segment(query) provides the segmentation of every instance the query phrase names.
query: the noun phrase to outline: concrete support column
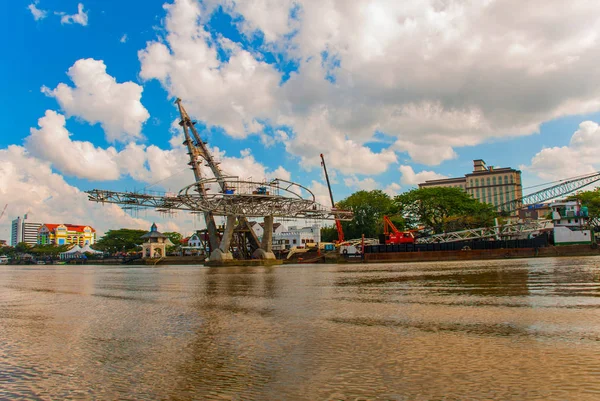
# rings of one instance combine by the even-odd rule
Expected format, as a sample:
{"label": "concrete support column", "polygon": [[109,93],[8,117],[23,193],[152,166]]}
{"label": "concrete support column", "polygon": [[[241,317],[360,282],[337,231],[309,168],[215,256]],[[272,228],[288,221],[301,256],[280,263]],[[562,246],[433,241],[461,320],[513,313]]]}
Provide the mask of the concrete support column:
{"label": "concrete support column", "polygon": [[271,216],[264,216],[264,230],[260,248],[253,253],[253,257],[259,259],[275,259],[275,256],[272,250],[273,226],[274,218],[271,214]]}
{"label": "concrete support column", "polygon": [[227,216],[225,228],[219,247],[213,251],[211,253],[209,260],[212,261],[216,261],[233,260],[233,256],[229,249],[231,241],[235,227],[236,220],[236,216]]}

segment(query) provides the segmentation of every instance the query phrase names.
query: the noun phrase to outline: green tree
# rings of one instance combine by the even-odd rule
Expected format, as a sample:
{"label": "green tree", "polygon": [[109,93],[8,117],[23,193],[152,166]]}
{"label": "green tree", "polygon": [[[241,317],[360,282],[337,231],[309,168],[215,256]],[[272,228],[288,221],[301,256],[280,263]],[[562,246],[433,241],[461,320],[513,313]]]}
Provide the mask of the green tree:
{"label": "green tree", "polygon": [[324,242],[333,242],[337,240],[338,238],[337,230],[335,226],[335,225],[331,226],[321,227],[321,241]]}
{"label": "green tree", "polygon": [[108,230],[105,234],[94,246],[95,249],[112,253],[117,252],[127,252],[136,251],[143,241],[141,237],[147,233],[145,230],[129,229],[122,228],[117,230]]}
{"label": "green tree", "polygon": [[493,225],[497,213],[492,205],[479,202],[459,188],[438,187],[415,189],[397,196],[394,200],[402,215],[406,220],[408,226],[412,228],[422,225],[432,229],[436,233]]}
{"label": "green tree", "polygon": [[39,257],[44,256],[49,256],[56,257],[61,253],[66,251],[72,246],[68,245],[57,245],[59,246],[51,245],[36,245],[30,249],[30,253],[31,253]]}
{"label": "green tree", "polygon": [[28,244],[24,242],[19,242],[15,247],[15,251],[19,253],[26,253],[30,251],[32,247]]}
{"label": "green tree", "polygon": [[578,200],[581,202],[582,206],[586,206],[588,209],[588,215],[590,219],[590,224],[597,227],[600,220],[600,188],[596,188],[596,189],[588,191],[582,191],[572,195],[567,198],[569,200]]}
{"label": "green tree", "polygon": [[572,195],[568,197],[568,200],[578,200],[581,202],[582,206],[586,206],[588,209],[588,213],[590,217],[595,218],[600,217],[600,188],[596,188],[596,189],[588,191],[582,191]]}
{"label": "green tree", "polygon": [[389,195],[379,190],[366,191],[362,190],[354,193],[347,198],[337,203],[337,208],[344,210],[349,210],[354,213],[354,217],[352,221],[346,222],[342,222],[342,225],[346,239],[360,238],[362,234],[369,238],[377,238],[383,231],[383,215],[395,216],[394,221],[399,224],[397,226],[400,230],[404,226],[403,219],[396,216],[398,209]]}
{"label": "green tree", "polygon": [[182,234],[181,234],[177,232],[165,232],[164,235],[166,235],[173,244],[174,245],[166,247],[166,252],[167,254],[171,254],[176,252],[180,250],[181,246],[181,241],[183,238]]}

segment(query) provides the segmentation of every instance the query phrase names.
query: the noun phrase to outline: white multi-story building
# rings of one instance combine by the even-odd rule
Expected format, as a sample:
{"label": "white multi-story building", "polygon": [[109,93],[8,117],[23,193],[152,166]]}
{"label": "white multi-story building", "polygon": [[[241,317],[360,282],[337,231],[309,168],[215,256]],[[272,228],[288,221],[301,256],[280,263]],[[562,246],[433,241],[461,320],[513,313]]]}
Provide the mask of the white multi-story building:
{"label": "white multi-story building", "polygon": [[294,247],[301,248],[308,246],[315,246],[321,242],[321,231],[319,225],[311,225],[313,226],[300,228],[295,226],[289,227],[290,228],[279,233],[274,233],[273,238],[273,250],[279,250],[290,249]]}
{"label": "white multi-story building", "polygon": [[592,242],[591,230],[587,229],[588,213],[587,207],[582,207],[578,200],[572,201],[560,201],[554,202],[549,205],[552,212],[552,218],[554,225],[554,241],[555,245],[565,245],[588,244]]}
{"label": "white multi-story building", "polygon": [[[260,242],[261,241],[264,234],[264,223],[260,223],[253,221],[249,222],[249,223],[252,229]],[[274,223],[273,226],[273,235],[281,234],[281,233],[285,231],[285,227],[280,223]]]}
{"label": "white multi-story building", "polygon": [[25,215],[24,218],[19,217],[12,221],[11,242],[11,246],[16,246],[19,242],[24,242],[32,246],[37,244],[38,229],[39,229],[42,223],[37,223],[27,222],[27,215]]}

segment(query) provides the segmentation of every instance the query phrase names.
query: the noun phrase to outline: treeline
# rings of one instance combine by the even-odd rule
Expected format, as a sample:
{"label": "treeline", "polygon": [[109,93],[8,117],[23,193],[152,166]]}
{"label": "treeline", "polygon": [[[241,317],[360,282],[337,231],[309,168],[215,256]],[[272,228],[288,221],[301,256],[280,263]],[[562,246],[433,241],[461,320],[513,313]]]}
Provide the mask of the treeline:
{"label": "treeline", "polygon": [[[337,209],[350,210],[354,213],[354,219],[349,222],[341,222],[346,239],[360,238],[363,233],[368,238],[377,238],[383,231],[383,216],[387,215],[399,230],[414,229],[424,227],[433,233],[440,233],[465,229],[490,226],[494,224],[494,218],[499,217],[493,205],[480,202],[458,188],[446,188],[441,187],[417,189],[392,197],[380,190],[364,191],[358,191],[336,204]],[[334,226],[322,228],[322,241],[329,242],[337,240],[337,232]]]}

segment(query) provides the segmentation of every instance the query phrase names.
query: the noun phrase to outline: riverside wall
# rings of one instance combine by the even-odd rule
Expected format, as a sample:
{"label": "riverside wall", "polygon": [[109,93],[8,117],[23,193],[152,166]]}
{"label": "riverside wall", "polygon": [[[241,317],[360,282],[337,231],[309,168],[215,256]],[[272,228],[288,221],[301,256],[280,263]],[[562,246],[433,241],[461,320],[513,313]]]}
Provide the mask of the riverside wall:
{"label": "riverside wall", "polygon": [[537,248],[484,249],[480,250],[436,251],[398,252],[372,253],[366,253],[364,256],[364,262],[407,262],[430,261],[448,261],[471,260],[505,259],[514,258],[552,257],[565,256],[583,256],[600,255],[600,250],[597,246],[585,245],[574,245],[570,246],[552,246]]}

